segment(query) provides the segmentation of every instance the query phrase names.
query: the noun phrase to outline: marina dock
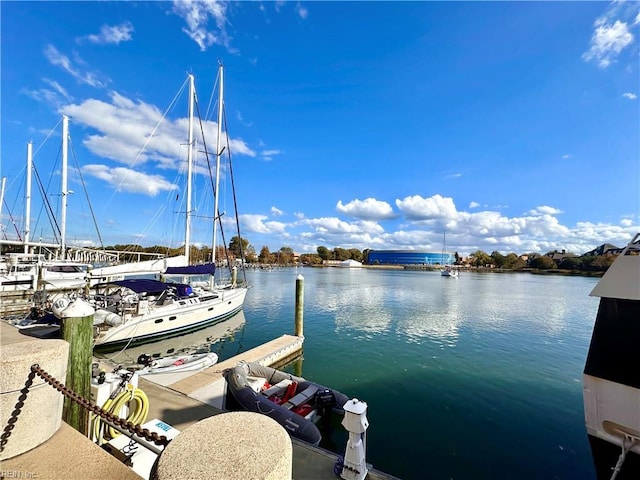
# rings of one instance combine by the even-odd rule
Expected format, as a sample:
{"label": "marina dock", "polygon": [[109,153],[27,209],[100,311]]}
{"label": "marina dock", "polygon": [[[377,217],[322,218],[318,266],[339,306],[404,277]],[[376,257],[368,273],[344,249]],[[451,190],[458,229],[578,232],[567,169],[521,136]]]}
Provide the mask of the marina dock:
{"label": "marina dock", "polygon": [[[158,419],[178,430],[182,431],[201,420],[223,413],[222,404],[226,384],[221,372],[242,360],[261,363],[266,366],[277,366],[282,365],[302,354],[303,337],[284,335],[271,341],[194,374],[163,374],[139,379],[139,386],[149,398],[149,411],[147,419]],[[11,473],[14,478],[56,479],[63,478],[93,479],[116,478],[125,480],[141,478],[130,468],[63,422],[61,427],[49,440],[32,450],[2,462],[2,471]],[[310,445],[292,438],[293,451],[292,480],[326,480],[335,479],[334,468],[339,455],[321,448]],[[13,326],[0,322],[0,341],[2,346],[9,344],[34,339],[23,335]],[[392,480],[397,478],[369,467],[368,479],[375,480]]]}

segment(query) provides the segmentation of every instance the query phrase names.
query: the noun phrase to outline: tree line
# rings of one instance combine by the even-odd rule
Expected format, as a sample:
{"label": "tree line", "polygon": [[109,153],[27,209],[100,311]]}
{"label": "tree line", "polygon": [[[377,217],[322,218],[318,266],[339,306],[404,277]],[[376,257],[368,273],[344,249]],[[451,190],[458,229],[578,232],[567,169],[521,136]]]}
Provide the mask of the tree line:
{"label": "tree line", "polygon": [[[616,257],[612,255],[599,255],[565,256],[559,260],[554,260],[553,256],[558,253],[552,251],[545,254],[531,253],[520,255],[513,253],[503,254],[495,250],[490,254],[478,249],[464,259],[456,252],[455,256],[457,265],[467,265],[473,267],[512,270],[530,269],[547,270],[555,269],[596,272],[606,271]],[[235,236],[230,239],[229,247],[221,246],[216,247],[216,259],[233,261],[244,257],[249,264],[278,265],[284,266],[296,264],[296,256],[292,247],[284,246],[273,252],[265,244],[258,253],[247,239]],[[326,261],[342,261],[351,259],[366,264],[370,249],[359,250],[354,248],[348,249],[337,247],[330,249],[325,246],[319,246],[315,253],[305,253],[300,255],[297,261],[305,265],[321,265]],[[116,250],[124,252],[123,256],[126,261],[135,261],[137,252],[154,253],[169,256],[181,255],[184,251],[184,247],[172,248],[161,246],[144,247],[129,244],[109,246],[106,250]],[[190,246],[190,258],[195,264],[211,261],[212,247],[204,246]]]}

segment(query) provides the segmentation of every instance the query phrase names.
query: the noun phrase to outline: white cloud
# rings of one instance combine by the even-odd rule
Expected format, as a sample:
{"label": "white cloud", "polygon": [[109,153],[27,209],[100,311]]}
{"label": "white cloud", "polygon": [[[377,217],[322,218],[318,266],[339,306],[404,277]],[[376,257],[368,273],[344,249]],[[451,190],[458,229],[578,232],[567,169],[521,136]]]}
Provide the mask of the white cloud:
{"label": "white cloud", "polygon": [[[97,132],[88,135],[82,142],[92,153],[124,164],[130,167],[151,161],[160,168],[178,171],[186,158],[186,138],[188,126],[188,121],[185,117],[172,120],[163,117],[163,113],[156,107],[140,100],[136,101],[123,96],[116,92],[112,92],[110,102],[90,98],[81,103],[64,106],[61,112],[72,117],[73,122],[89,127]],[[243,141],[238,139],[230,139],[230,149],[237,155],[256,156],[255,152]],[[210,132],[217,132],[216,122],[203,121],[203,130]],[[208,144],[215,144],[215,138],[206,140]],[[205,168],[201,166],[195,170],[202,172]]]}
{"label": "white cloud", "polygon": [[533,216],[548,215],[557,215],[563,213],[562,211],[556,208],[548,206],[539,206],[534,209],[529,211],[528,214]]}
{"label": "white cloud", "polygon": [[564,159],[568,159],[572,157],[572,155],[570,154],[565,154],[560,158]]}
{"label": "white cloud", "polygon": [[308,9],[305,7],[299,2],[296,5],[296,12],[300,18],[305,19],[307,18],[308,14]]}
{"label": "white cloud", "polygon": [[60,95],[63,99],[67,101],[71,101],[72,99],[71,95],[57,82],[53,80],[47,79],[49,78],[43,78],[43,82],[47,84],[54,89],[55,93]]}
{"label": "white cloud", "polygon": [[274,206],[272,206],[270,210],[272,215],[275,216],[279,216],[283,215],[283,211]]}
{"label": "white cloud", "polygon": [[477,208],[481,205],[477,202],[473,201],[471,201],[469,205],[470,210],[471,209]]}
{"label": "white cloud", "polygon": [[92,34],[85,37],[89,42],[96,44],[114,44],[118,45],[122,42],[129,41],[132,39],[133,26],[130,22],[126,21],[121,24],[112,26],[106,25],[101,26],[100,33],[98,34]]}
{"label": "white cloud", "polygon": [[252,233],[271,234],[284,234],[286,231],[286,224],[281,222],[267,221],[268,217],[263,215],[251,214],[238,215],[240,223],[245,231]]}
{"label": "white cloud", "polygon": [[346,222],[335,217],[320,217],[322,218],[310,219],[306,219],[302,221],[303,224],[314,227],[318,231],[324,233],[340,233],[344,234],[363,233],[370,233],[374,234],[381,233],[385,230],[380,225],[375,222],[367,221],[360,221],[352,223]]}
{"label": "white cloud", "polygon": [[607,19],[598,19],[595,24],[596,27],[591,40],[591,45],[589,50],[583,54],[583,60],[588,61],[595,60],[600,68],[607,68],[617,57],[623,49],[633,42],[634,38],[633,34],[630,32],[626,23],[616,20],[613,24],[607,23]]}
{"label": "white cloud", "polygon": [[307,244],[339,246],[343,248],[357,248],[362,249],[361,245],[367,245],[367,248],[380,247],[385,244],[384,237],[384,230],[380,225],[375,222],[367,221],[346,222],[334,217],[321,217],[323,218],[307,219],[303,220],[296,223],[295,227],[310,227],[312,231],[305,231],[299,234],[300,240]]}
{"label": "white cloud", "polygon": [[[296,214],[299,220],[285,225],[279,224],[286,234],[272,236],[268,242],[272,247],[288,245],[300,252],[315,252],[318,245],[347,248],[394,249],[419,250],[440,252],[442,243],[442,233],[446,232],[448,249],[465,255],[480,249],[490,254],[494,250],[505,253],[513,252],[519,254],[533,252],[544,253],[556,249],[564,248],[574,253],[581,254],[607,242],[622,246],[627,243],[634,232],[640,230],[640,226],[627,216],[616,226],[602,224],[580,223],[572,227],[561,224],[555,215],[562,213],[559,209],[548,206],[540,206],[519,217],[508,217],[497,211],[486,210],[474,212],[456,211],[452,200],[437,195],[427,199],[417,196],[411,196],[400,202],[407,217],[405,222],[389,232],[377,223],[372,221],[360,221],[348,222],[336,217],[304,218],[302,214]],[[413,209],[423,212],[430,209],[432,216],[417,215]],[[269,228],[263,225],[261,231],[268,232]],[[261,221],[266,222],[266,217],[260,216]]]}
{"label": "white cloud", "polygon": [[[206,51],[207,48],[215,44],[229,47],[230,39],[226,31],[227,15],[227,2],[216,0],[174,0],[173,5],[173,12],[185,20],[188,26],[182,30],[193,40],[197,43],[201,51]],[[216,27],[216,32],[210,31],[208,25],[210,18],[214,20]]]}
{"label": "white cloud", "polygon": [[625,93],[624,92],[623,97],[624,97],[628,99],[633,100],[637,99],[637,95],[633,93],[629,92]]}
{"label": "white cloud", "polygon": [[455,218],[457,211],[453,199],[443,197],[437,194],[428,198],[424,198],[418,195],[407,197],[402,200],[396,199],[396,205],[401,212],[410,220],[421,220],[440,219]]}
{"label": "white cloud", "polygon": [[61,53],[52,45],[48,44],[45,48],[43,53],[50,63],[61,68],[78,80],[79,82],[87,84],[91,86],[101,88],[105,86],[105,83],[97,78],[97,74],[90,72],[82,72],[74,66],[69,57]]}
{"label": "white cloud", "polygon": [[104,165],[91,164],[85,166],[81,169],[83,173],[103,180],[111,185],[118,191],[124,191],[144,194],[153,197],[162,191],[171,191],[177,189],[175,185],[167,181],[162,177],[158,175],[150,175],[122,167],[110,168]]}
{"label": "white cloud", "polygon": [[364,200],[355,199],[344,205],[340,199],[335,207],[337,211],[355,218],[366,220],[381,220],[394,218],[396,215],[393,211],[392,207],[386,202],[380,201],[373,198],[368,198]]}
{"label": "white cloud", "polygon": [[274,155],[278,155],[281,153],[280,150],[270,149],[272,150],[263,150],[260,154],[261,158],[265,161],[270,161],[272,160]]}

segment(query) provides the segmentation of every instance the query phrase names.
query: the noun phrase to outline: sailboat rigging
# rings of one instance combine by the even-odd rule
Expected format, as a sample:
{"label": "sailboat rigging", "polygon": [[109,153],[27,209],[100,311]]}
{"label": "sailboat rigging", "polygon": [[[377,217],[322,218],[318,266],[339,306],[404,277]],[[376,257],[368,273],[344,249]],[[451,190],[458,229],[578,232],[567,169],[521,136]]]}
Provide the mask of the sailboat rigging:
{"label": "sailboat rigging", "polygon": [[[102,316],[103,322],[99,327],[95,343],[97,348],[111,348],[124,343],[128,345],[143,343],[162,337],[172,336],[200,329],[230,317],[242,309],[247,291],[246,284],[237,285],[235,280],[226,285],[216,285],[214,279],[216,264],[214,247],[211,263],[191,265],[190,255],[192,207],[192,192],[191,177],[193,172],[194,118],[196,93],[193,75],[189,75],[189,93],[188,152],[185,233],[185,266],[169,267],[165,270],[164,275],[200,276],[209,275],[209,285],[185,281],[178,283],[159,281],[127,280],[117,281],[105,286],[107,290],[101,295],[95,295],[104,307],[96,311],[96,317]],[[222,88],[220,91],[218,136],[216,153],[220,152],[221,122],[223,105]],[[214,189],[214,217],[218,217],[218,188]],[[216,187],[220,171],[218,164],[220,155],[217,153]],[[222,87],[223,66],[219,65],[219,73]],[[214,220],[214,239],[216,229]]]}
{"label": "sailboat rigging", "polygon": [[[94,307],[94,347],[104,352],[195,331],[231,317],[242,309],[247,292],[246,282],[239,283],[235,277],[228,284],[216,284],[214,278],[216,271],[215,253],[212,253],[212,263],[192,264],[190,257],[191,242],[192,198],[193,151],[195,143],[194,136],[194,120],[196,95],[194,77],[189,75],[187,178],[184,263],[179,266],[167,266],[161,279],[119,279],[96,285],[93,293],[88,299]],[[54,315],[61,318],[69,304],[68,300],[56,302],[52,310]],[[218,217],[218,188],[214,192],[214,217]],[[189,279],[208,275],[210,282],[196,282]],[[222,118],[223,101],[221,92],[218,119]],[[182,276],[182,282],[170,281],[165,277]],[[221,128],[219,119],[217,146],[220,144]],[[219,74],[222,79],[223,66],[219,65]],[[221,173],[217,167],[216,178]]]}

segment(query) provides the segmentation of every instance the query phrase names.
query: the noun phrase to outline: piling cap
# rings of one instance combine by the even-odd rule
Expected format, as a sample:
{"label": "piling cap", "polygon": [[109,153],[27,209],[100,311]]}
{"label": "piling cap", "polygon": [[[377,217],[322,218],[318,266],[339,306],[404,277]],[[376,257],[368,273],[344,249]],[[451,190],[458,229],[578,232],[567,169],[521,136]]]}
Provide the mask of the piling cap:
{"label": "piling cap", "polygon": [[95,314],[95,309],[87,302],[83,300],[78,298],[71,302],[61,313],[61,318],[77,318],[91,316]]}
{"label": "piling cap", "polygon": [[346,403],[343,408],[344,408],[345,412],[351,413],[355,414],[360,415],[366,412],[367,408],[367,403],[356,398],[353,398]]}

